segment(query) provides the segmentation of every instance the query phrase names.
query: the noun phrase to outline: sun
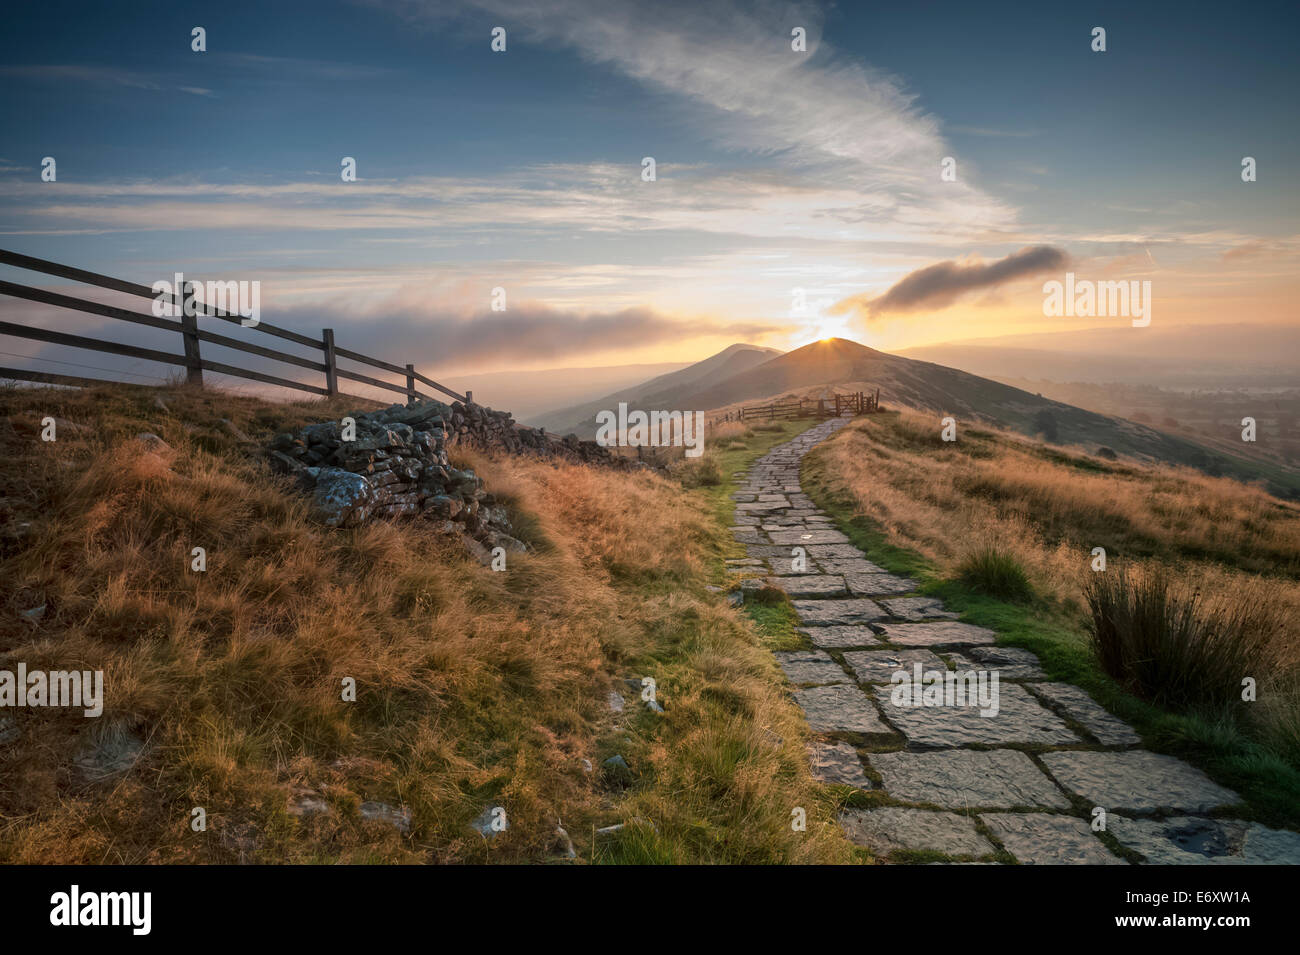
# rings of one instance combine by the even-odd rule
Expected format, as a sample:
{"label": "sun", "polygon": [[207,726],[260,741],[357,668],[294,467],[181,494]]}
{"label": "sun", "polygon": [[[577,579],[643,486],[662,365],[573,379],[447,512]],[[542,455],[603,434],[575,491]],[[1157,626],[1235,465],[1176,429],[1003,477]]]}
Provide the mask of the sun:
{"label": "sun", "polygon": [[848,317],[838,316],[819,315],[804,325],[805,341],[813,340],[825,343],[838,338],[851,338],[853,333],[849,326]]}

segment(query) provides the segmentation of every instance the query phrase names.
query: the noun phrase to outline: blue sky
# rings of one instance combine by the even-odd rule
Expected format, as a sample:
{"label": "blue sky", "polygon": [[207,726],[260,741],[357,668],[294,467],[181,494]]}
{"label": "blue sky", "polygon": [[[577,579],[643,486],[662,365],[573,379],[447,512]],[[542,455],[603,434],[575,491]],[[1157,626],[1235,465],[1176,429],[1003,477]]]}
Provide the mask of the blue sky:
{"label": "blue sky", "polygon": [[[1038,275],[920,313],[867,319],[790,310],[791,289],[805,288],[818,303],[879,294],[911,272],[942,261],[988,262],[1040,244],[1063,250],[1081,273],[1151,279],[1162,293],[1161,322],[1293,321],[1297,212],[1295,4],[1258,4],[1241,13],[1204,4],[879,4],[500,2],[48,4],[7,10],[0,58],[0,245],[147,283],[175,272],[261,280],[267,320],[307,328],[327,324],[465,369],[696,359],[740,338],[787,348],[832,333],[885,347],[1058,328],[1042,316]],[[489,313],[487,296],[497,285],[509,290],[510,311]],[[1238,172],[1243,155],[1258,158],[1260,181],[1243,185]],[[809,53],[790,51],[790,27],[808,29]],[[357,158],[359,182],[340,182],[341,157]],[[939,182],[941,157],[957,159],[958,182]],[[41,157],[57,158],[58,182],[40,182]],[[656,157],[658,181],[640,182],[641,157]],[[508,51],[490,52],[490,29],[507,28]],[[207,53],[190,51],[190,29],[207,28]],[[1090,50],[1092,27],[1107,29],[1107,53]]]}

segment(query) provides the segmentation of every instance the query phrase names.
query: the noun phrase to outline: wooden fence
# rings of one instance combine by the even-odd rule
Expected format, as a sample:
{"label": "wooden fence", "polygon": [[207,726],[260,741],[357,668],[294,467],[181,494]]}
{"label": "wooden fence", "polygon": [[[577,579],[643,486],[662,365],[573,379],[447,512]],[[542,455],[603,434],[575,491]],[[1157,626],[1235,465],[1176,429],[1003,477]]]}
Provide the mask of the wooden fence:
{"label": "wooden fence", "polygon": [[745,406],[712,419],[710,424],[734,421],[789,419],[808,417],[839,417],[846,413],[859,414],[874,413],[879,410],[879,388],[873,393],[862,393],[834,394],[828,398],[808,399],[795,399],[763,405]]}
{"label": "wooden fence", "polygon": [[[10,336],[163,363],[186,368],[188,383],[202,386],[204,370],[329,397],[341,394],[357,400],[358,396],[339,392],[339,378],[404,395],[409,403],[428,396],[417,390],[417,382],[461,402],[472,402],[472,392],[459,394],[416,371],[412,364],[401,366],[337,346],[332,329],[323,329],[320,340],[262,321],[247,330],[263,333],[320,352],[322,361],[276,350],[199,328],[198,316],[182,314],[178,321],[107,305],[6,281],[0,281],[0,294],[169,331],[181,335],[183,355],[1,321],[0,334]],[[185,295],[180,289],[171,295],[156,294],[150,287],[0,249],[0,263],[153,300],[160,299],[179,307]],[[324,376],[323,387],[203,358],[199,347],[204,342],[310,370]],[[0,367],[0,379],[7,379],[84,386],[103,384],[103,380],[12,368]],[[404,383],[397,384],[339,366],[340,358],[403,377]],[[241,316],[202,305],[201,316],[242,326]]]}

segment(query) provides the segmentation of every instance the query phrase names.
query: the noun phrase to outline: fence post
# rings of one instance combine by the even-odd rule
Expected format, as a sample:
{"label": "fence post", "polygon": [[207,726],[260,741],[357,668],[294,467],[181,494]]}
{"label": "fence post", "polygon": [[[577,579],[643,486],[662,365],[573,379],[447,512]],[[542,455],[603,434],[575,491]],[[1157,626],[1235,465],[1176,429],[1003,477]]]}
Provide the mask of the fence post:
{"label": "fence post", "polygon": [[465,404],[468,405],[473,403],[473,395],[472,391],[467,389],[465,393]]}
{"label": "fence post", "polygon": [[336,358],[334,336],[333,329],[323,329],[322,332],[326,370],[326,387],[329,397],[335,397],[338,393]]}
{"label": "fence post", "polygon": [[187,369],[187,381],[189,385],[203,386],[203,380],[197,322],[197,317],[184,307],[192,292],[193,283],[185,282],[180,290],[181,306],[181,319],[184,349]]}
{"label": "fence post", "polygon": [[414,370],[413,364],[408,363],[406,366],[406,377],[407,405],[410,406],[414,404],[416,400]]}

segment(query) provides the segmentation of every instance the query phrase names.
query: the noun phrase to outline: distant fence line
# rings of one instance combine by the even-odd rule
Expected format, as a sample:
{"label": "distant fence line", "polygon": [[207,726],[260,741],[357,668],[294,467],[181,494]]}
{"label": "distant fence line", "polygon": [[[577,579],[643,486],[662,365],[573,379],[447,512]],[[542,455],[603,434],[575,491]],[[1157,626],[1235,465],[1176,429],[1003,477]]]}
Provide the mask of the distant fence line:
{"label": "distant fence line", "polygon": [[[202,386],[204,370],[328,397],[340,395],[358,400],[369,400],[339,391],[339,378],[404,395],[409,403],[429,396],[417,390],[417,382],[468,405],[472,400],[472,391],[460,394],[417,372],[412,364],[402,366],[337,346],[332,329],[322,329],[320,340],[264,322],[244,327],[240,315],[203,306],[202,314],[322,352],[321,362],[198,328],[197,317],[180,308],[179,322],[28,286],[0,280],[0,294],[173,332],[182,336],[183,355],[1,321],[0,334],[14,337],[152,361],[186,368],[188,384]],[[174,307],[184,305],[184,289],[169,295],[155,293],[151,287],[1,249],[0,263],[153,300],[169,301]],[[324,375],[324,387],[317,386],[204,358],[199,351],[204,342],[319,372]],[[82,386],[104,384],[105,380],[12,368],[0,367],[0,378]],[[338,366],[340,358],[404,377],[404,385],[396,384]]]}
{"label": "distant fence line", "polygon": [[847,411],[856,414],[873,413],[879,411],[879,388],[872,393],[859,392],[844,394],[835,394],[828,398],[805,399],[791,399],[786,401],[742,407],[711,419],[710,425],[726,422],[737,421],[784,419],[793,419],[805,417],[839,417]]}

